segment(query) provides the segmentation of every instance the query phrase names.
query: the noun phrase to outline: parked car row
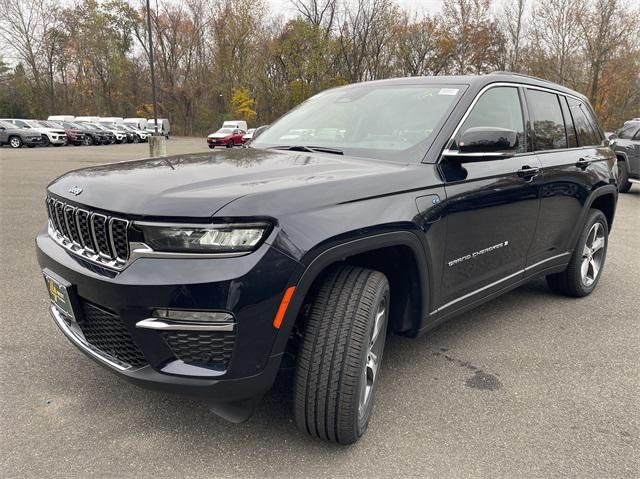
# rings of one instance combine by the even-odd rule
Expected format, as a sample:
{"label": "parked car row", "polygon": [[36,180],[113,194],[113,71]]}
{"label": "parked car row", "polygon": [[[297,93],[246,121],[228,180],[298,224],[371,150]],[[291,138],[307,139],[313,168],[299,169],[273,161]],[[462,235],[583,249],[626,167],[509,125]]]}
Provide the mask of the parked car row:
{"label": "parked car row", "polygon": [[[82,117],[75,117],[66,115],[51,116],[46,120],[23,119],[11,118],[0,119],[0,146],[7,145],[14,148],[42,146],[89,145],[101,145],[119,143],[135,143],[148,141],[148,137],[155,133],[155,123],[153,119],[108,117],[107,118],[86,116]],[[168,138],[170,134],[170,125],[168,119],[158,119],[158,132]]]}

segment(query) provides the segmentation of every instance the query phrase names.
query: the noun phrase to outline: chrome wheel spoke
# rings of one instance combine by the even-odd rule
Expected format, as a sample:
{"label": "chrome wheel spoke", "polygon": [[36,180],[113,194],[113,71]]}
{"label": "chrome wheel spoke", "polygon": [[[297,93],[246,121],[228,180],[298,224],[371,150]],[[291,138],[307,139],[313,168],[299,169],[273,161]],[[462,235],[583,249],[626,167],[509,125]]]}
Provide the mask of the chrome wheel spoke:
{"label": "chrome wheel spoke", "polygon": [[581,275],[584,280],[588,279],[587,278],[589,267],[590,262],[588,258],[584,258],[581,265]]}
{"label": "chrome wheel spoke", "polygon": [[386,312],[386,308],[381,308],[376,315],[373,334],[371,340],[370,345],[371,349],[377,341],[383,321],[382,321]]}
{"label": "chrome wheel spoke", "polygon": [[596,254],[595,253],[603,248],[605,243],[604,237],[597,237],[592,244],[591,249],[592,254]]}
{"label": "chrome wheel spoke", "polygon": [[592,274],[591,279],[594,280],[595,280],[598,274],[599,270],[599,266],[595,259],[591,259],[590,263]]}

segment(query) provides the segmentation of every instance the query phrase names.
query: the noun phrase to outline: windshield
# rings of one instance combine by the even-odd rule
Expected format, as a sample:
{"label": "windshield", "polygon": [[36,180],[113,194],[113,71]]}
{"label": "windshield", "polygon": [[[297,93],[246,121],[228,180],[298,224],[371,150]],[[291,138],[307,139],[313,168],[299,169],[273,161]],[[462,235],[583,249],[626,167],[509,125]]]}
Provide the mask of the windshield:
{"label": "windshield", "polygon": [[85,129],[84,126],[81,125],[76,123],[70,122],[63,122],[62,125],[65,128],[70,129],[68,128],[75,129]]}
{"label": "windshield", "polygon": [[227,135],[232,133],[233,129],[229,128],[222,128],[217,131],[216,130],[216,134],[223,134]]}
{"label": "windshield", "polygon": [[252,147],[262,148],[294,146],[314,146],[340,150],[349,155],[403,162],[420,162],[426,152],[428,140],[439,128],[466,87],[462,85],[396,85],[364,84],[328,90],[309,99],[274,123],[251,143]]}

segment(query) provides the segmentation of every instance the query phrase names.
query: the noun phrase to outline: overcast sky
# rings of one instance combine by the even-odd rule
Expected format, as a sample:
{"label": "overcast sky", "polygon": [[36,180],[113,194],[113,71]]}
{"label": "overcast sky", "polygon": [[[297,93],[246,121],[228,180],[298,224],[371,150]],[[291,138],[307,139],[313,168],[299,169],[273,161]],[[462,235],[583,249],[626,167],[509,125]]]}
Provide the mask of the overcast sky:
{"label": "overcast sky", "polygon": [[[443,0],[395,0],[400,6],[410,11],[417,11],[427,13],[437,13],[441,8]],[[286,17],[289,16],[293,16],[295,11],[291,5],[290,0],[268,0],[272,7],[272,13],[276,14],[281,13]]]}

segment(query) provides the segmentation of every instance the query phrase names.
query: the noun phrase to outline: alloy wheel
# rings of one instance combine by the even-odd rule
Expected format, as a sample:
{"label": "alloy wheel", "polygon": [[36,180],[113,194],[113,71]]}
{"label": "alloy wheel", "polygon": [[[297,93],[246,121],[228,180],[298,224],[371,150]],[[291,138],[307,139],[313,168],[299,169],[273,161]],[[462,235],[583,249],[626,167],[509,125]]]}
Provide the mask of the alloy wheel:
{"label": "alloy wheel", "polygon": [[585,286],[591,286],[597,278],[601,268],[605,250],[605,242],[604,229],[600,223],[594,223],[589,232],[583,250],[581,266],[581,271],[582,281]]}
{"label": "alloy wheel", "polygon": [[362,381],[358,409],[360,417],[364,416],[371,400],[382,356],[384,346],[385,326],[387,322],[388,308],[387,297],[384,297],[379,303],[374,322],[369,338]]}

